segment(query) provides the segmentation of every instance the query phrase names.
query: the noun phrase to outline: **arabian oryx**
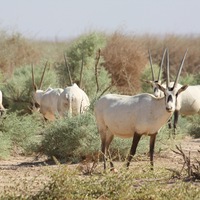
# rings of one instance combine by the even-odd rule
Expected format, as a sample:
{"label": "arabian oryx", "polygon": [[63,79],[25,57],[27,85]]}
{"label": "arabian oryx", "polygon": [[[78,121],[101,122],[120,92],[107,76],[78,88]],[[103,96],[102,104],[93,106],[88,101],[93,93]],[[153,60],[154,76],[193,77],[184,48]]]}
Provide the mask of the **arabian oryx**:
{"label": "arabian oryx", "polygon": [[[108,152],[109,146],[113,139],[114,135],[120,137],[124,138],[128,138],[133,137],[132,145],[131,147],[129,157],[128,155],[127,168],[130,164],[130,162],[136,151],[138,143],[142,135],[150,135],[150,162],[153,170],[153,160],[154,148],[156,136],[159,131],[167,122],[172,115],[176,108],[178,95],[186,89],[188,85],[185,85],[178,89],[177,86],[180,75],[186,55],[187,51],[186,51],[178,71],[174,85],[171,88],[169,85],[169,65],[167,65],[167,86],[165,89],[161,84],[157,83],[158,88],[163,91],[165,96],[161,98],[156,98],[154,95],[146,93],[140,94],[134,96],[130,96],[114,94],[108,94],[100,98],[96,103],[94,109],[98,130],[100,134],[101,140],[101,150],[104,156],[104,169],[106,169],[106,156]],[[110,157],[110,164],[112,170],[114,167]]]}
{"label": "arabian oryx", "polygon": [[67,116],[69,117],[73,116],[78,115],[85,112],[89,108],[90,104],[90,101],[86,93],[80,88],[82,84],[83,68],[83,59],[80,73],[80,78],[79,87],[75,82],[74,84],[71,75],[70,70],[68,65],[66,56],[64,54],[65,63],[69,77],[70,82],[71,86],[66,87],[60,95],[57,104],[57,106],[60,118],[61,117]]}
{"label": "arabian oryx", "polygon": [[83,113],[89,108],[90,104],[89,98],[88,97],[86,93],[80,88],[78,86],[75,82],[72,86],[70,86],[66,87],[60,95],[58,99],[57,105],[59,114],[62,118],[63,117],[66,115],[70,117],[71,116],[77,115]]}
{"label": "arabian oryx", "polygon": [[43,79],[47,64],[46,63],[41,79],[38,89],[35,83],[34,77],[33,66],[32,67],[32,77],[34,92],[33,97],[35,102],[39,105],[39,108],[40,114],[41,112],[44,117],[44,118],[50,121],[54,121],[56,119],[56,115],[58,115],[57,104],[58,99],[63,89],[59,88],[57,88],[53,89],[49,87],[46,91],[41,90],[42,83]]}
{"label": "arabian oryx", "polygon": [[1,90],[0,91],[0,116],[2,116],[6,110],[3,105],[3,96]]}
{"label": "arabian oryx", "polygon": [[[174,134],[177,127],[179,113],[184,116],[198,114],[200,114],[200,85],[195,85],[193,86],[188,86],[187,90],[183,93],[181,93],[178,97],[179,104],[176,108],[175,112],[174,113],[174,120],[173,122]],[[163,97],[164,95],[165,94],[161,91],[159,89],[155,83],[159,82],[160,84],[161,82],[161,76],[162,66],[161,64],[159,73],[158,77],[158,80],[155,80],[154,71],[152,65],[152,61],[150,51],[149,54],[150,62],[152,73],[152,81],[150,81],[152,85],[154,93],[154,95],[157,97]],[[180,88],[183,86],[180,84],[178,84],[178,88]],[[170,85],[173,85],[174,83],[175,82],[170,82]],[[166,87],[166,84],[162,84],[163,87]]]}

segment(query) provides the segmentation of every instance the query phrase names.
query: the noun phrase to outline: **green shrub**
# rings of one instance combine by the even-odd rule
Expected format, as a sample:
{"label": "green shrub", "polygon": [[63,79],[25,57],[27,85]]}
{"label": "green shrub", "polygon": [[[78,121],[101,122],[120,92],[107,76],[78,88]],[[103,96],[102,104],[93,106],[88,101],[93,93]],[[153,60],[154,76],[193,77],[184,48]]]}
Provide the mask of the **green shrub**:
{"label": "green shrub", "polygon": [[[32,101],[33,87],[32,83],[31,66],[27,65],[16,69],[14,72],[13,76],[9,79],[7,80],[6,84],[3,85],[2,90],[4,97],[4,102],[9,110],[10,111],[20,111],[24,113],[30,112],[31,103]],[[46,70],[46,72],[44,76],[42,89],[46,90],[49,86],[53,87],[57,87],[58,86],[57,79],[55,72],[52,68],[51,70]],[[36,66],[34,67],[35,81],[36,85],[39,86],[39,83],[41,79],[41,75],[44,68],[44,63],[42,67]]]}
{"label": "green shrub", "polygon": [[[83,75],[81,88],[83,88],[86,93],[90,98],[91,99],[95,96],[96,92],[95,70],[96,54],[99,48],[103,48],[104,47],[106,43],[106,39],[104,35],[100,33],[93,32],[82,36],[71,43],[71,45],[67,48],[66,53],[68,64],[73,82],[76,82],[79,86],[80,82],[80,75],[82,63],[83,61]],[[101,91],[105,89],[110,83],[111,79],[109,77],[107,72],[102,66],[103,60],[101,56],[99,63],[99,65],[98,74],[100,87]],[[59,76],[60,84],[63,87],[70,85],[69,77],[65,63],[63,57],[63,62],[58,63],[57,68],[57,69]]]}
{"label": "green shrub", "polygon": [[195,138],[200,138],[200,119],[198,113],[197,115],[191,116],[187,116],[188,130],[189,135],[190,135]]}
{"label": "green shrub", "polygon": [[44,137],[41,143],[42,147],[41,148],[43,153],[49,156],[54,156],[57,158],[63,158],[69,160],[75,160],[73,159],[79,160],[83,157],[89,154],[96,153],[100,149],[99,145],[100,143],[99,136],[97,132],[95,120],[93,115],[89,112],[81,115],[70,118],[66,118],[64,119],[58,120],[51,124],[44,130],[43,135]]}
{"label": "green shrub", "polygon": [[[3,157],[3,159],[8,157],[9,156],[11,152],[9,151],[11,151],[12,143],[10,139],[10,137],[8,137],[4,132],[3,133],[1,129],[0,132],[0,156],[1,160]],[[2,121],[0,118],[0,123],[1,125]]]}
{"label": "green shrub", "polygon": [[7,113],[5,118],[0,118],[0,146],[1,150],[0,153],[0,157],[5,157],[12,154],[12,153],[19,154],[25,154],[27,155],[34,152],[36,150],[32,148],[37,145],[38,141],[39,143],[38,139],[41,126],[42,126],[41,121],[37,114],[33,115],[28,115],[20,116],[16,114],[18,113],[9,113],[8,115]]}

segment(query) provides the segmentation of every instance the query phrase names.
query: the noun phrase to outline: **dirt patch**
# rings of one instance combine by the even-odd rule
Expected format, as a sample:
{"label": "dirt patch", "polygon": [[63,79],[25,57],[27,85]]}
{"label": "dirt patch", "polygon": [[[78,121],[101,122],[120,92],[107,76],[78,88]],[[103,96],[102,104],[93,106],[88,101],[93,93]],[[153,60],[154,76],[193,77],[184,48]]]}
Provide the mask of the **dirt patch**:
{"label": "dirt patch", "polygon": [[[41,157],[38,161],[33,157],[23,157],[17,156],[19,157],[12,157],[7,160],[0,160],[0,193],[2,193],[6,188],[11,187],[11,189],[15,190],[15,187],[21,187],[24,191],[24,182],[31,191],[26,191],[30,193],[39,191],[49,180],[48,174],[47,172],[51,170],[55,172],[60,167],[53,162],[48,162],[45,157]],[[178,155],[171,151],[169,152],[162,152],[158,154],[155,154],[155,166],[163,166],[167,168],[177,168],[182,166],[183,162],[182,158]],[[190,153],[191,159],[200,159],[199,156],[198,150],[200,150],[200,139],[193,139],[188,137],[181,141],[177,141],[177,145],[181,145],[182,148],[186,155]],[[131,167],[135,167],[142,162],[149,162],[149,158],[146,157],[141,160],[136,160],[131,163]],[[72,168],[77,167],[79,165],[65,164]]]}

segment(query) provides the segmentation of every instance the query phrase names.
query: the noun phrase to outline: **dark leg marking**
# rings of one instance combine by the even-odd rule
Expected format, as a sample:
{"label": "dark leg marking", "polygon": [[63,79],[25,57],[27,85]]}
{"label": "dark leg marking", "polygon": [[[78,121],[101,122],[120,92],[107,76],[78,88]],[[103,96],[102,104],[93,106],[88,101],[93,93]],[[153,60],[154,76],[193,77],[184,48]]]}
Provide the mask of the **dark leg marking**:
{"label": "dark leg marking", "polygon": [[153,158],[155,143],[157,133],[155,134],[150,136],[150,152],[149,150],[150,156],[150,160],[151,168],[153,171]]}
{"label": "dark leg marking", "polygon": [[179,111],[175,110],[174,115],[174,122],[173,126],[174,130],[174,136],[176,133],[177,126],[179,115]]}
{"label": "dark leg marking", "polygon": [[130,163],[131,160],[134,155],[135,155],[138,143],[139,143],[141,137],[142,136],[137,133],[135,133],[133,137],[133,140],[130,152],[128,158],[127,167],[129,167]]}

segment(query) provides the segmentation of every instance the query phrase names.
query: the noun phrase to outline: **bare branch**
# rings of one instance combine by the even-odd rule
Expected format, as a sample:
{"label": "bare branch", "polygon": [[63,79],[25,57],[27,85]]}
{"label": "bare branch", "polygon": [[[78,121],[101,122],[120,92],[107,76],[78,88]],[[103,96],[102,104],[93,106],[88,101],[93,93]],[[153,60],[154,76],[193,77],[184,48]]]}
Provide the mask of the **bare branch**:
{"label": "bare branch", "polygon": [[107,88],[105,88],[101,94],[98,96],[100,97],[113,86],[112,85],[111,83]]}
{"label": "bare branch", "polygon": [[196,159],[196,163],[191,164],[191,160],[190,153],[189,151],[188,156],[184,153],[181,147],[176,145],[176,149],[179,151],[174,151],[173,149],[173,152],[177,154],[182,156],[184,162],[182,167],[179,173],[177,174],[179,174],[178,178],[180,178],[183,171],[184,169],[187,173],[187,177],[182,179],[186,181],[191,180],[195,180],[195,179],[199,180],[200,178],[200,161]]}

